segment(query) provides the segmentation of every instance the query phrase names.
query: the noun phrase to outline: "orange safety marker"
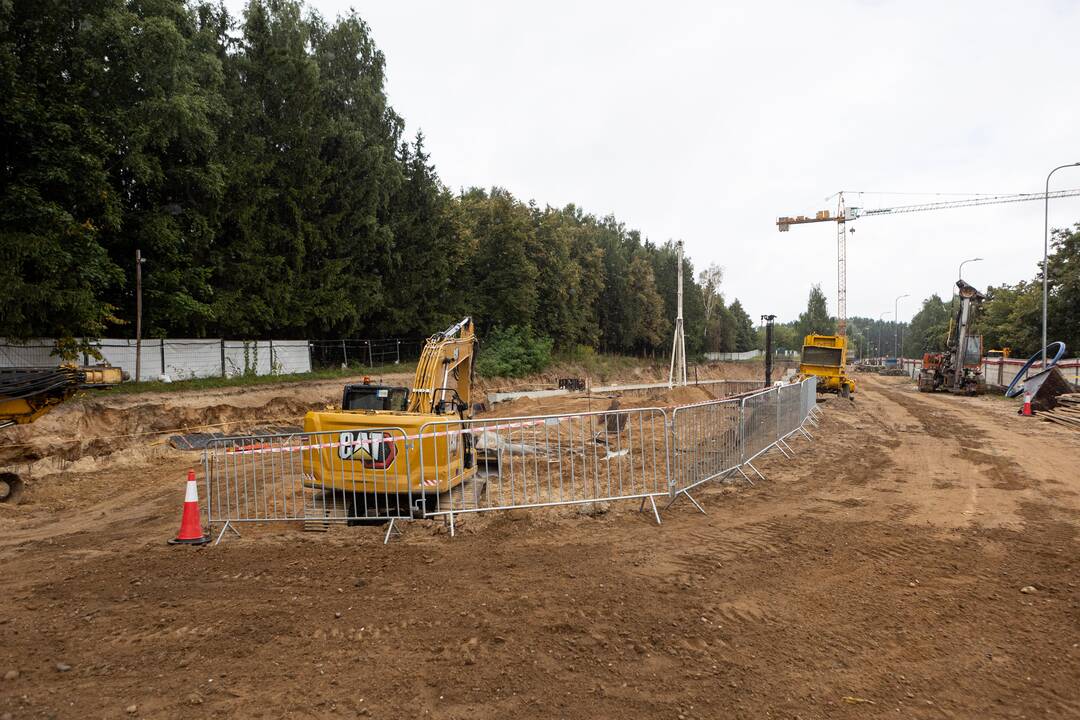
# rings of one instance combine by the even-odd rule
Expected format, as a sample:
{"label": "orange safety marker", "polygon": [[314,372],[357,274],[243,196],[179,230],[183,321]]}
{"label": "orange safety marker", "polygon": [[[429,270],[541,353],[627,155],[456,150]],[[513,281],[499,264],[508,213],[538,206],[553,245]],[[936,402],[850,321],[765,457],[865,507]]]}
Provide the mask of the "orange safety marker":
{"label": "orange safety marker", "polygon": [[178,544],[201,545],[209,542],[209,537],[203,534],[196,479],[194,470],[190,469],[188,473],[181,525],[178,535],[173,539],[168,541],[169,544]]}
{"label": "orange safety marker", "polygon": [[1030,393],[1025,393],[1024,398],[1024,402],[1022,410],[1022,415],[1027,416],[1031,416],[1033,415],[1031,407],[1031,397]]}

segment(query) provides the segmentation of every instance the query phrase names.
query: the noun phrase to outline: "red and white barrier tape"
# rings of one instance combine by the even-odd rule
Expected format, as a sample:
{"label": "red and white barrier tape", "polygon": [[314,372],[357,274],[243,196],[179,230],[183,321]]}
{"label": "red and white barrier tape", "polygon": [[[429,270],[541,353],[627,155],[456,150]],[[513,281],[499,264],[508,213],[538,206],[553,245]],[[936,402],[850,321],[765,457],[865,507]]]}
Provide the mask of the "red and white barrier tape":
{"label": "red and white barrier tape", "polygon": [[[407,441],[457,435],[468,433],[475,435],[484,432],[548,424],[556,424],[571,417],[551,418],[512,423],[488,424],[454,430],[441,431],[419,435],[407,435],[397,436],[386,432],[381,440],[375,441],[370,437],[344,442],[340,440],[322,443],[309,443],[293,446],[275,446],[269,443],[254,443],[229,447],[225,447],[225,452],[231,455],[245,455],[287,453],[346,447],[357,447],[374,443],[396,442],[400,440]],[[383,432],[377,429],[370,431],[359,429],[336,431],[317,431],[318,433],[327,432]],[[264,448],[260,445],[270,445]]]}

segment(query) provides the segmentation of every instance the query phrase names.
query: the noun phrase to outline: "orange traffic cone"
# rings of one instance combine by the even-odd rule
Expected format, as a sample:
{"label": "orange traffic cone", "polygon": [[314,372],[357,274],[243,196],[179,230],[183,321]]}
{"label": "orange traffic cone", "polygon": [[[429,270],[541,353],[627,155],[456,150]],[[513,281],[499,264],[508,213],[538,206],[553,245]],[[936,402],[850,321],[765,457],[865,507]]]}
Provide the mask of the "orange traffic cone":
{"label": "orange traffic cone", "polygon": [[201,545],[209,542],[209,537],[203,534],[201,523],[201,515],[199,507],[197,484],[194,470],[190,469],[188,473],[184,505],[180,530],[176,538],[169,540],[169,544],[180,544]]}
{"label": "orange traffic cone", "polygon": [[1031,396],[1029,393],[1025,393],[1024,398],[1024,402],[1022,410],[1022,415],[1027,416],[1032,416],[1031,401]]}

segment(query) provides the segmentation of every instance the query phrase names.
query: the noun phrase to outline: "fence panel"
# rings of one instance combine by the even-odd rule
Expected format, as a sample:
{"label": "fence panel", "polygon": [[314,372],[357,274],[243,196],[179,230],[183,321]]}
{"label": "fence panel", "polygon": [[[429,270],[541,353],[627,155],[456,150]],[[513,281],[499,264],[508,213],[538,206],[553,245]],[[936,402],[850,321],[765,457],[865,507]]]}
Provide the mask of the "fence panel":
{"label": "fence panel", "polygon": [[432,422],[420,429],[420,461],[424,477],[421,504],[427,517],[497,510],[649,498],[668,494],[668,447],[666,411],[658,408],[638,408],[573,414]]}
{"label": "fence panel", "polygon": [[812,376],[807,378],[801,383],[803,403],[802,410],[802,421],[804,422],[808,418],[815,407],[817,400],[816,396],[817,392],[817,376]]}
{"label": "fence panel", "polygon": [[232,437],[212,440],[204,451],[205,488],[208,523],[226,526],[248,522],[384,520],[411,517],[414,513],[414,481],[407,436],[399,427],[359,430]]}
{"label": "fence panel", "polygon": [[310,342],[312,364],[318,368],[341,367],[370,367],[395,364],[415,360],[419,358],[424,345],[424,340],[406,340],[391,338],[387,339],[361,339],[315,340]]}
{"label": "fence panel", "polygon": [[798,430],[802,423],[804,418],[802,414],[802,383],[784,385],[777,388],[777,398],[779,423],[777,433],[779,438],[785,438]]}
{"label": "fence panel", "polygon": [[724,397],[728,397],[757,391],[763,389],[763,382],[759,380],[723,380],[719,392]]}
{"label": "fence panel", "polygon": [[749,462],[770,448],[778,439],[777,389],[775,387],[743,398],[741,403],[742,425],[742,462]]}
{"label": "fence panel", "polygon": [[672,458],[672,475],[670,485],[672,495],[688,490],[700,484],[733,471],[740,465],[742,452],[741,445],[740,419],[741,400],[720,400],[675,408],[672,414],[671,452]]}

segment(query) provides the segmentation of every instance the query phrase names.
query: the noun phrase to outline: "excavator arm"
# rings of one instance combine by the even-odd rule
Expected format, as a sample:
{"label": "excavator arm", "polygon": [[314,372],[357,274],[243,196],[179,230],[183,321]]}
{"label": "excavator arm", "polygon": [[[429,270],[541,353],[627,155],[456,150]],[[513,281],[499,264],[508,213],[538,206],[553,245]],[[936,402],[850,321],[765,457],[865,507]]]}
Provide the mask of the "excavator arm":
{"label": "excavator arm", "polygon": [[446,330],[433,335],[427,340],[418,363],[409,400],[408,411],[427,414],[444,414],[449,403],[453,409],[463,413],[471,413],[471,390],[473,379],[473,363],[477,342],[472,318],[467,317]]}

